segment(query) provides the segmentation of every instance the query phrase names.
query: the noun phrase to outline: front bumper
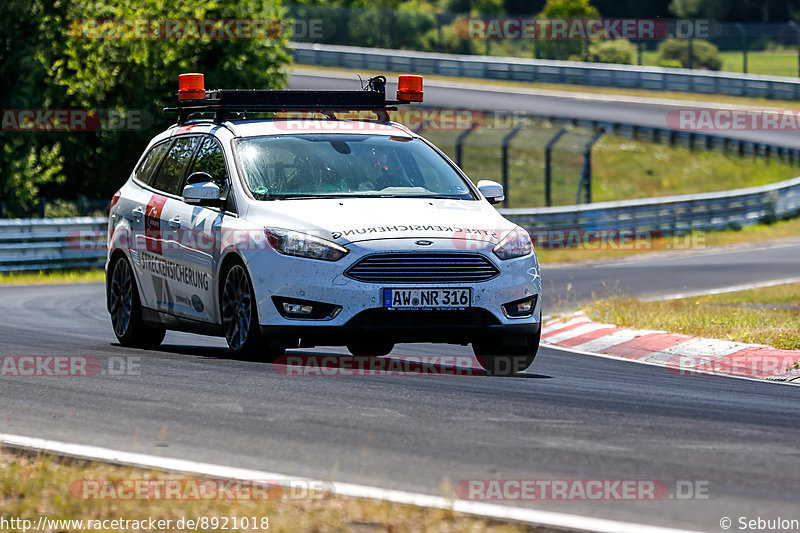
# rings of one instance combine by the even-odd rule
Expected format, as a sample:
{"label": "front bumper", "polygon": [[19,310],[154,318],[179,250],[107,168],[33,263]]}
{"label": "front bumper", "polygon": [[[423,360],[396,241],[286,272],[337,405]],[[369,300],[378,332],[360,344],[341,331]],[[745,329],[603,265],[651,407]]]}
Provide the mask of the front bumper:
{"label": "front bumper", "polygon": [[[267,338],[278,339],[286,346],[338,345],[371,337],[393,342],[444,342],[466,344],[477,338],[485,339],[487,335],[525,335],[537,333],[541,313],[541,280],[535,255],[503,261],[493,255],[490,248],[470,249],[468,253],[481,253],[501,271],[495,278],[475,283],[375,283],[358,281],[345,276],[345,271],[366,255],[391,252],[405,253],[448,252],[464,252],[463,245],[450,239],[430,239],[435,243],[422,252],[412,239],[383,239],[348,244],[349,254],[336,263],[281,255],[271,249],[259,251],[247,260],[257,299],[260,325]],[[462,311],[389,311],[382,309],[382,289],[404,287],[471,288],[473,307]],[[321,302],[342,307],[332,318],[316,319],[286,318],[277,309],[272,297]],[[503,305],[531,296],[536,296],[536,304],[529,317],[509,317],[503,311]]]}

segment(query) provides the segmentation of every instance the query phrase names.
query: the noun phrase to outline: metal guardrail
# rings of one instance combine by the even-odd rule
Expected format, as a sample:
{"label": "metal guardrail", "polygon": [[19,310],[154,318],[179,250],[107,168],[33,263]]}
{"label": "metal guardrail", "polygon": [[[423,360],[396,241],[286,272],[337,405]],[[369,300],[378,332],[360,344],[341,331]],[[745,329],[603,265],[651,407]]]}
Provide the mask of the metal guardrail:
{"label": "metal guardrail", "polygon": [[529,59],[524,58],[463,55],[293,42],[289,44],[296,63],[302,64],[382,71],[405,71],[425,74],[544,83],[570,84],[665,91],[675,91],[792,100],[800,98],[800,82],[797,78],[644,66]]}
{"label": "metal guardrail", "polygon": [[526,229],[555,231],[560,230],[580,230],[607,231],[621,230],[652,231],[665,234],[694,230],[704,231],[734,228],[782,219],[800,214],[800,177],[769,185],[718,192],[576,205],[535,208],[512,208],[499,210],[503,215]]}
{"label": "metal guardrail", "polygon": [[[695,230],[716,230],[739,227],[786,218],[800,214],[800,177],[764,186],[709,193],[552,207],[499,209],[503,215],[528,230],[546,230],[551,234],[560,230],[608,231],[620,230],[653,231],[663,234]],[[107,218],[80,218],[0,220],[0,272],[42,270],[102,266],[105,260]],[[547,239],[537,239],[538,244]]]}
{"label": "metal guardrail", "polygon": [[0,272],[29,271],[91,267],[103,265],[106,257],[106,234],[108,219],[104,217],[80,217],[76,218],[30,219],[10,219],[0,220]]}

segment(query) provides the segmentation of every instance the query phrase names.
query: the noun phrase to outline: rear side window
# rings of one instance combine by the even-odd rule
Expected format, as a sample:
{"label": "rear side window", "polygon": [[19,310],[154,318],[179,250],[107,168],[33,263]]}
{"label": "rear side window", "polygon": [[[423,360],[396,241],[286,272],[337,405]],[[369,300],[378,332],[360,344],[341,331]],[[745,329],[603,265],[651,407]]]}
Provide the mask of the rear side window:
{"label": "rear side window", "polygon": [[192,168],[188,174],[190,175],[195,172],[203,172],[207,173],[211,176],[213,181],[220,189],[222,198],[226,198],[228,190],[228,176],[221,146],[214,139],[206,137],[202,142],[199,149]]}
{"label": "rear side window", "polygon": [[168,142],[164,142],[152,148],[145,157],[142,162],[136,170],[134,175],[136,179],[148,185],[152,185],[155,173],[159,164],[168,150],[170,143]]}
{"label": "rear side window", "polygon": [[183,137],[175,140],[160,167],[152,186],[157,189],[166,193],[177,195],[181,193],[180,188],[184,181],[187,169],[191,160],[193,154],[199,142],[199,137]]}

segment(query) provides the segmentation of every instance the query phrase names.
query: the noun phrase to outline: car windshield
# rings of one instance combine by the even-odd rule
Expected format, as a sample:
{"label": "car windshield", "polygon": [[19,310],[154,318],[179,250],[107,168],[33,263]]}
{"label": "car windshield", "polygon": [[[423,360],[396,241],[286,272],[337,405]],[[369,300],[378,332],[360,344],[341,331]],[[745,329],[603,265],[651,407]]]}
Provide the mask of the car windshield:
{"label": "car windshield", "polygon": [[422,140],[407,137],[363,134],[301,134],[293,135],[252,137],[241,140],[237,148],[246,183],[256,199],[265,200],[316,197],[417,197],[473,200],[474,196],[466,182],[444,158]]}

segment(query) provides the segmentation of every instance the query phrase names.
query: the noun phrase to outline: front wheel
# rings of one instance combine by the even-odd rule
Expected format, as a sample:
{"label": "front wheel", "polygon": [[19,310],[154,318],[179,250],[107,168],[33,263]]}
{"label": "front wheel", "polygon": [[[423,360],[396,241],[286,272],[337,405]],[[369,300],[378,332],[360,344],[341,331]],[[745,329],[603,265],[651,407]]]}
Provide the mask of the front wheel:
{"label": "front wheel", "polygon": [[109,310],[115,335],[122,346],[131,347],[155,347],[161,344],[165,336],[166,328],[145,324],[142,317],[142,308],[133,272],[127,259],[121,257],[113,263],[109,288]]}
{"label": "front wheel", "polygon": [[223,329],[228,346],[233,353],[255,359],[270,361],[282,353],[283,349],[270,349],[260,330],[254,292],[248,275],[244,267],[241,263],[236,262],[227,269],[223,277],[223,285],[221,293],[221,312]]}
{"label": "front wheel", "polygon": [[473,352],[481,365],[488,375],[500,375],[507,376],[526,370],[534,361],[538,351],[541,335],[541,322],[536,334],[526,335],[516,339],[512,345],[504,346],[498,343],[486,342],[488,343],[472,342]]}

